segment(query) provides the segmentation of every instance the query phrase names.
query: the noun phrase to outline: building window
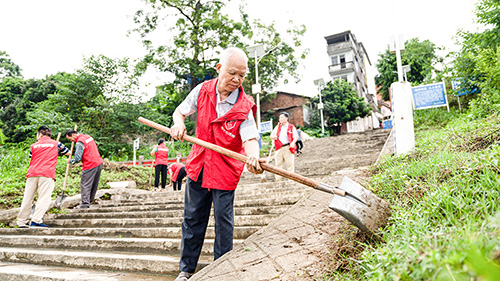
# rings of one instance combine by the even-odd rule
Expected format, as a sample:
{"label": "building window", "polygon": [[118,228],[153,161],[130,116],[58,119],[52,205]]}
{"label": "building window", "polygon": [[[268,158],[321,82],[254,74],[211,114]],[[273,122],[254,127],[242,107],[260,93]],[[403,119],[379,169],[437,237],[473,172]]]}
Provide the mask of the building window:
{"label": "building window", "polygon": [[345,55],[340,55],[339,58],[342,70],[344,68],[346,68],[346,64]]}
{"label": "building window", "polygon": [[333,66],[339,65],[340,63],[340,68],[346,68],[346,61],[345,56],[343,53],[342,55],[334,56],[331,57],[331,62]]}
{"label": "building window", "polygon": [[341,80],[348,81],[347,78],[348,80],[347,75],[344,75],[340,77]]}
{"label": "building window", "polygon": [[338,63],[338,57],[337,56],[333,56],[332,58],[331,56],[331,61],[333,66],[337,65]]}

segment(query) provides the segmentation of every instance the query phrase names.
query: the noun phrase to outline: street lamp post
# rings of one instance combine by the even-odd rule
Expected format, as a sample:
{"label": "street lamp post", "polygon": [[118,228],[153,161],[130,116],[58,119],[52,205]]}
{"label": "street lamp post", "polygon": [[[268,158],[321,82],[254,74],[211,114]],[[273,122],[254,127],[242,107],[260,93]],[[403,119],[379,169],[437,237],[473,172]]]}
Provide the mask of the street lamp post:
{"label": "street lamp post", "polygon": [[318,105],[318,109],[320,110],[321,120],[322,135],[324,139],[325,134],[324,131],[324,125],[323,110],[324,106],[322,102],[322,99],[321,90],[325,83],[323,79],[322,78],[314,80],[314,84],[318,87],[320,103]]}
{"label": "street lamp post", "polygon": [[247,47],[247,51],[249,55],[253,55],[255,59],[255,81],[256,81],[254,85],[252,85],[252,94],[256,94],[257,116],[257,128],[260,134],[260,125],[261,121],[260,108],[260,98],[261,86],[258,81],[258,67],[259,57],[264,55],[265,54],[264,45],[260,44],[259,45],[255,45],[253,46]]}

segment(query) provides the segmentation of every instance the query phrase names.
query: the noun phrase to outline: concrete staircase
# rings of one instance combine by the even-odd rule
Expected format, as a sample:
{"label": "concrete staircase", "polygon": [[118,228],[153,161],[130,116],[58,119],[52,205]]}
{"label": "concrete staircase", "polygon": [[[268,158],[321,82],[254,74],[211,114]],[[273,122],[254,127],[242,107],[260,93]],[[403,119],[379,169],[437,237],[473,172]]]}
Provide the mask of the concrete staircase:
{"label": "concrete staircase", "polygon": [[[145,192],[130,194],[117,194],[97,199],[97,203],[89,209],[78,210],[69,209],[62,213],[46,215],[44,222],[51,228],[33,228],[29,229],[9,228],[0,228],[0,280],[173,280],[178,271],[184,191],[176,192],[169,190],[165,192]],[[245,172],[236,192],[235,205],[235,216],[234,245],[238,244],[282,214],[309,192],[310,188],[290,181],[275,183],[271,174],[267,174],[265,183],[258,175]],[[353,134],[332,138],[318,139],[306,142],[304,152],[296,161],[296,171],[302,175],[315,178],[323,177],[336,170],[352,166],[352,162],[343,159],[359,159],[362,167],[364,161],[369,164],[375,161],[377,154],[365,152],[371,149],[380,150],[387,136],[388,131],[374,131],[367,134]],[[211,219],[200,259],[200,268],[212,262],[214,231]]]}
{"label": "concrete staircase", "polygon": [[[0,280],[99,280],[103,278],[107,280],[172,280],[178,271],[182,219],[183,215],[183,192],[168,192],[147,192],[140,194],[113,195],[109,200],[99,199],[90,209],[76,210],[69,209],[66,213],[46,215],[44,222],[51,228],[32,228],[28,229],[10,228],[0,229]],[[294,183],[278,185],[271,183],[242,184],[237,191],[235,206],[235,220],[234,243],[238,244],[285,211],[305,194],[305,189]],[[204,267],[213,260],[213,242],[214,236],[213,219],[211,219],[200,259],[200,267]]]}

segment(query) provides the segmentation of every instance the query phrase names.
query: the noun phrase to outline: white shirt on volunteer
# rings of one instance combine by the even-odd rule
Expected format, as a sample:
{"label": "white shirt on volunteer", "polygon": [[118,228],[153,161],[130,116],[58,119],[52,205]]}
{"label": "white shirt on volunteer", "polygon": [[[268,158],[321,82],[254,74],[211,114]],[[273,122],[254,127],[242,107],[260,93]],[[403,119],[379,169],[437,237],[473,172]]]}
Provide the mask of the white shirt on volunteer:
{"label": "white shirt on volunteer", "polygon": [[[278,126],[282,126],[280,133],[280,134],[278,137],[278,138],[283,145],[289,144],[288,136],[287,135],[287,131],[289,123],[288,122],[284,125],[278,124],[273,130],[271,134],[271,138],[272,137],[278,136],[277,135]],[[296,129],[294,125],[293,128],[292,132],[293,136],[293,140],[294,139],[298,138],[298,134]]]}
{"label": "white shirt on volunteer", "polygon": [[[186,116],[190,115],[197,111],[197,103],[200,91],[203,83],[200,83],[190,92],[186,98],[178,107],[180,113]],[[243,142],[250,139],[259,139],[259,135],[257,130],[255,120],[251,109],[248,114],[248,119],[244,120],[241,124],[239,130],[240,135]],[[218,118],[226,114],[234,105],[237,101],[239,96],[239,89],[237,89],[230,94],[225,100],[221,101],[220,99],[220,95],[216,86],[217,101],[216,110]]]}

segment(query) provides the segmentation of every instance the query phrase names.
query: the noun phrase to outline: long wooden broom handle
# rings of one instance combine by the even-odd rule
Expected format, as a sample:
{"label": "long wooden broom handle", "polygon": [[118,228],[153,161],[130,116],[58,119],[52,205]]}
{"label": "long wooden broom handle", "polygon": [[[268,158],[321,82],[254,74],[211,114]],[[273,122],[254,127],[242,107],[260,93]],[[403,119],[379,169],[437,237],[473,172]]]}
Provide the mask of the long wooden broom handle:
{"label": "long wooden broom handle", "polygon": [[[345,196],[345,191],[335,188],[329,189],[331,188],[324,188],[324,185],[314,180],[271,165],[260,159],[260,164],[263,170],[276,174],[295,181],[316,189],[332,193],[343,196]],[[205,141],[199,139],[188,135],[184,135],[183,140],[203,147],[214,151],[229,157],[240,161],[246,163],[248,157],[246,156],[230,150]],[[170,135],[171,133],[169,128],[139,116],[138,121],[141,123],[159,130],[166,133]]]}
{"label": "long wooden broom handle", "polygon": [[[71,164],[67,163],[66,173],[65,176],[62,190],[64,193],[67,184],[67,180],[69,172],[70,165]],[[72,155],[72,153],[74,146],[75,143],[73,141],[71,142],[70,155],[69,154],[68,159],[70,159]],[[77,128],[77,125],[75,125],[74,129],[76,132]]]}

